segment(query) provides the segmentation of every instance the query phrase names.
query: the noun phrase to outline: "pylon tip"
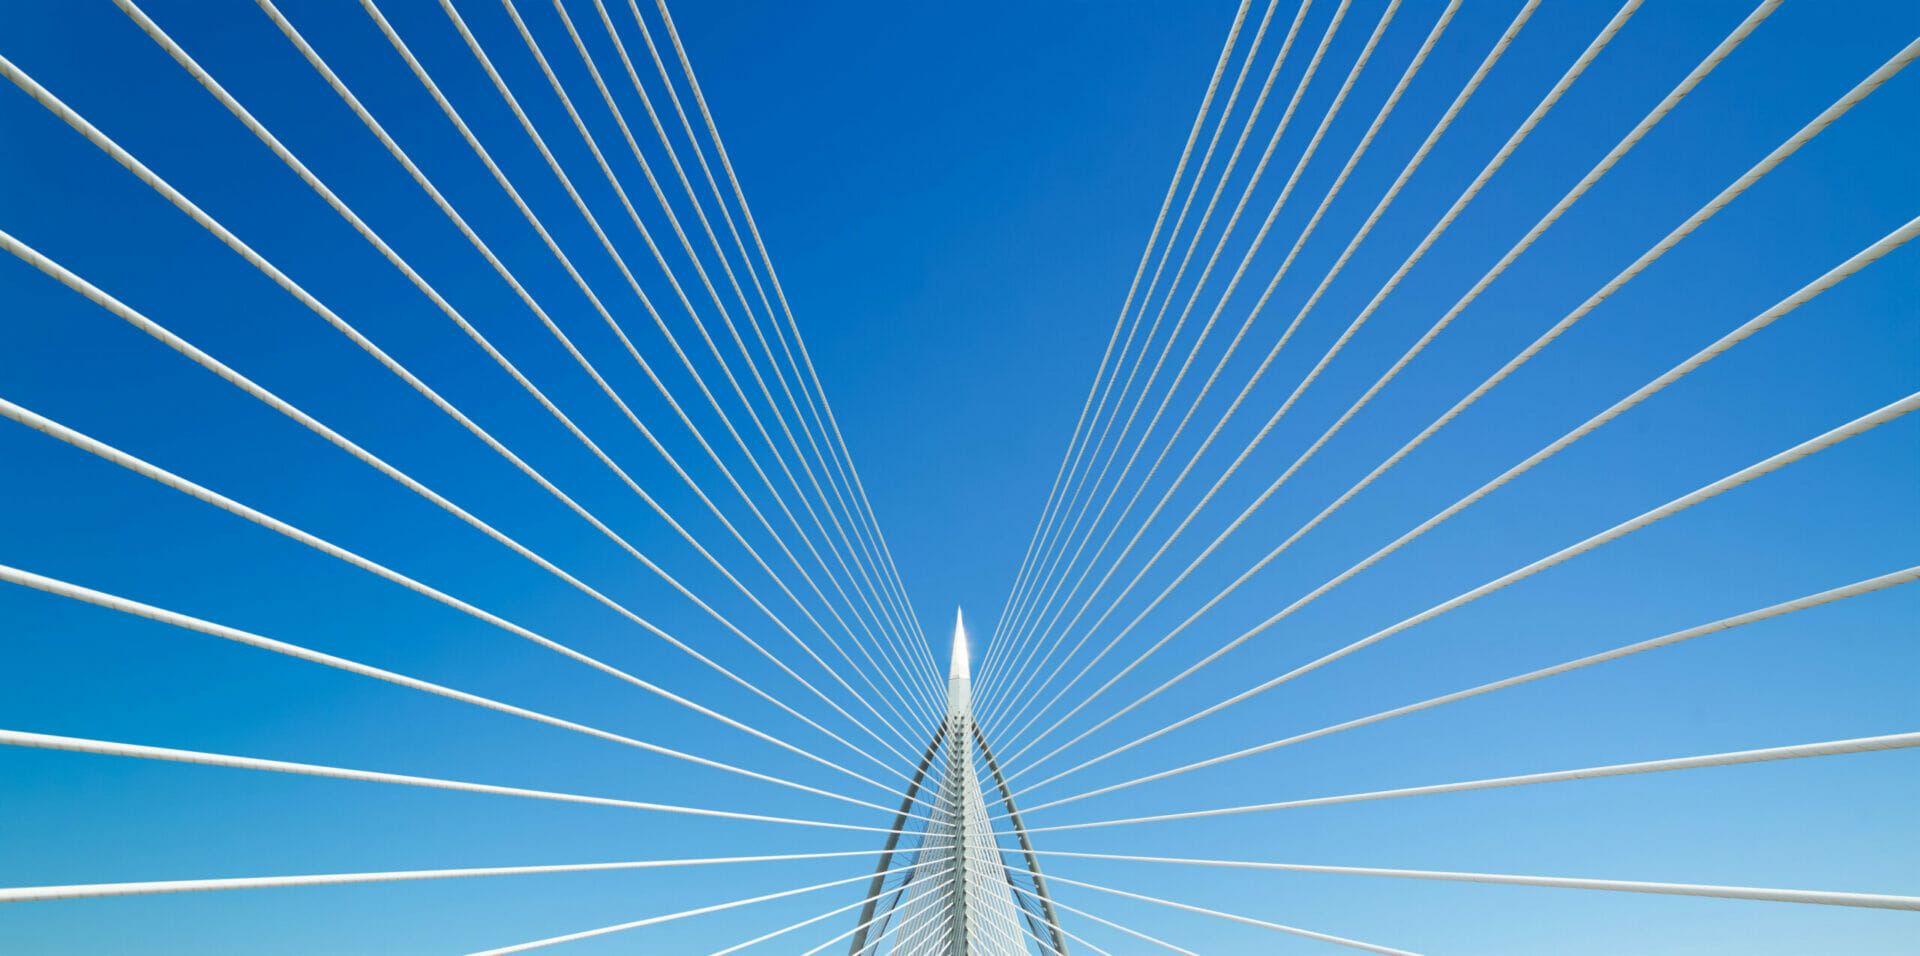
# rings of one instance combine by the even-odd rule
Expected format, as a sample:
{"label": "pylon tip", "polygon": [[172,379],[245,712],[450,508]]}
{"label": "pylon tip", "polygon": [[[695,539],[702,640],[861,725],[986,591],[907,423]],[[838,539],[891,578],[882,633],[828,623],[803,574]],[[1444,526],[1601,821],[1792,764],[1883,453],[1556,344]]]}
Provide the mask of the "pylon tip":
{"label": "pylon tip", "polygon": [[962,610],[957,607],[949,678],[970,678],[970,659]]}

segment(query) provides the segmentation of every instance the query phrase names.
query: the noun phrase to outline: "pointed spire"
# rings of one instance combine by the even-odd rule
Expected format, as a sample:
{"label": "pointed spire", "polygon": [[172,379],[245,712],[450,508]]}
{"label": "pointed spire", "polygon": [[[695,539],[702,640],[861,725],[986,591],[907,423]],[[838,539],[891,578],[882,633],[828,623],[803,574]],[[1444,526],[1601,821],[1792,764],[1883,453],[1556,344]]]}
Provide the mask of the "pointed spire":
{"label": "pointed spire", "polygon": [[962,611],[957,606],[949,679],[970,679],[970,659]]}

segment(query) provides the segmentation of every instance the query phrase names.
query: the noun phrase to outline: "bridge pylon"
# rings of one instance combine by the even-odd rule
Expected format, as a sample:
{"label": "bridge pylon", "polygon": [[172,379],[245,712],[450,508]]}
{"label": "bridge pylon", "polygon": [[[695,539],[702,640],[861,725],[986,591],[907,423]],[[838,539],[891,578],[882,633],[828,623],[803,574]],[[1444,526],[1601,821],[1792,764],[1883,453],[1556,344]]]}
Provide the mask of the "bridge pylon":
{"label": "bridge pylon", "polygon": [[[972,711],[971,661],[963,618],[957,611],[948,681],[946,715],[932,733],[889,834],[849,949],[850,956],[925,954],[932,956],[1030,954],[1029,936],[1044,952],[1067,953],[1066,942],[1030,840],[1014,802],[1013,794]],[[1006,865],[982,785],[983,771],[992,781],[999,802],[1006,807],[1005,829],[1016,839],[1025,863],[1024,870]],[[903,835],[910,843],[917,817],[927,821],[916,848],[903,849]],[[890,874],[904,855],[912,861],[901,873]]]}

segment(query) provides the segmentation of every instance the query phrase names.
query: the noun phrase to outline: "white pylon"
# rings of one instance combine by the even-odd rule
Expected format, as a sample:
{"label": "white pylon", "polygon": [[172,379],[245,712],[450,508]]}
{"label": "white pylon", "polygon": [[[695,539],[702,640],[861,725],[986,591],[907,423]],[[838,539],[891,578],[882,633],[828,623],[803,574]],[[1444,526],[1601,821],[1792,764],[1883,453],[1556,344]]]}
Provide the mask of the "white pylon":
{"label": "white pylon", "polygon": [[1028,953],[1009,882],[991,829],[975,763],[974,729],[971,705],[970,656],[963,619],[957,611],[948,687],[948,703],[943,747],[947,762],[940,791],[933,795],[935,808],[917,859],[915,890],[909,895],[893,952],[953,956]]}

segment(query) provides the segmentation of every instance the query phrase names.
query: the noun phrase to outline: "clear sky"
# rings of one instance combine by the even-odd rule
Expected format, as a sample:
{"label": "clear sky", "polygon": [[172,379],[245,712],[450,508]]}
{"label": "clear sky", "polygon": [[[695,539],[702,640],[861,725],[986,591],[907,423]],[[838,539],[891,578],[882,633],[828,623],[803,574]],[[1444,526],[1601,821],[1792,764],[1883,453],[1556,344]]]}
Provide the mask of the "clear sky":
{"label": "clear sky", "polygon": [[[946,662],[953,607],[966,612],[982,661],[1233,15],[1234,4],[1120,0],[973,4],[686,2],[673,13],[936,661]],[[989,707],[1009,769],[1024,767],[1920,213],[1920,71],[1903,71],[1037,747]],[[1020,797],[1030,806],[1915,565],[1920,540],[1920,416],[1900,418],[1224,712]],[[789,705],[902,770],[902,761],[607,539],[41,106],[0,85],[0,226]],[[1026,777],[1026,786],[1880,407],[1920,388],[1920,250],[1897,250]],[[1218,767],[1032,812],[1032,828],[1920,730],[1920,590],[1907,585]],[[1042,834],[1040,849],[1903,894],[1920,894],[1920,756],[1907,750]],[[0,728],[881,827],[889,814],[632,749],[14,585],[0,585]],[[0,257],[0,396],[861,773],[890,772],[711,670],[14,257]],[[707,719],[13,422],[0,421],[0,563],[892,807],[881,789]],[[0,746],[0,886],[873,850],[879,835]],[[900,751],[918,750],[931,724],[891,736],[110,2],[0,4],[1,51]],[[1911,2],[1786,3],[1066,697],[1077,701],[1174,627],[1479,382],[1920,33]],[[467,952],[859,875],[872,858],[6,904],[0,908],[0,952]],[[1451,882],[1047,860],[1062,876],[1424,953],[1899,953],[1918,936],[1914,913]],[[657,499],[800,633],[820,643],[784,596],[277,30],[253,5],[154,0],[147,12]],[[1753,8],[1741,0],[1649,0],[1124,602],[1068,674],[1107,642]],[[1251,438],[1617,8],[1610,2],[1543,4],[1138,546],[1148,554]],[[407,68],[354,4],[287,0],[286,14],[736,524],[752,516]],[[1466,0],[1149,486],[1156,501],[1518,10],[1519,0]],[[697,389],[436,3],[393,1],[384,12],[722,456],[751,474]],[[1185,380],[1168,414],[1177,421],[1440,14],[1435,0],[1405,0]],[[725,381],[500,6],[457,5],[699,370]],[[1143,423],[1386,6],[1355,0],[1143,412]],[[577,952],[709,952],[857,900],[856,884],[573,944]],[[1057,883],[1061,901],[1206,954],[1336,951],[1328,945]],[[648,226],[684,277],[692,275],[550,3],[519,5]],[[1337,0],[1315,0],[1199,254],[1203,258],[1324,30]],[[652,163],[661,153],[590,2],[567,0]],[[849,912],[754,950],[796,953],[852,927]],[[1069,913],[1066,928],[1116,953],[1147,945]],[[1296,7],[1283,1],[1253,67],[1249,98]],[[1066,647],[1145,560],[1132,553]],[[1164,421],[1115,507],[1168,438]]]}

